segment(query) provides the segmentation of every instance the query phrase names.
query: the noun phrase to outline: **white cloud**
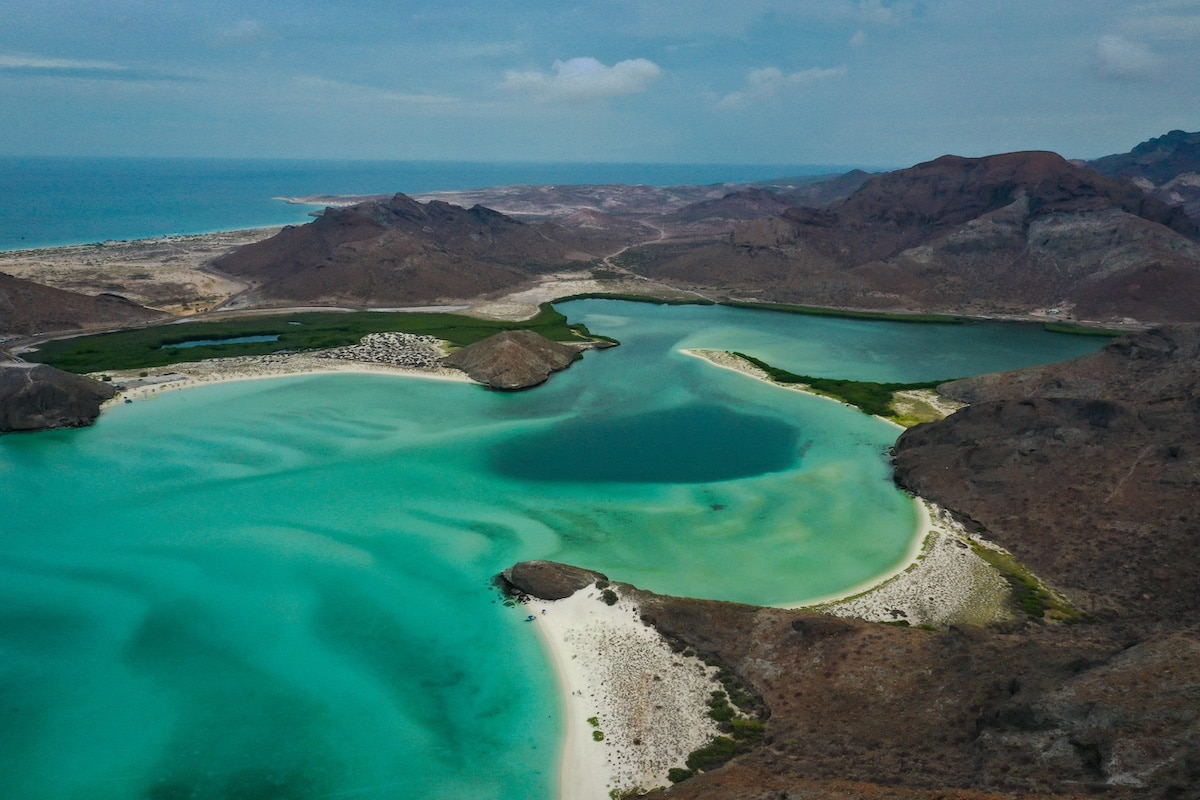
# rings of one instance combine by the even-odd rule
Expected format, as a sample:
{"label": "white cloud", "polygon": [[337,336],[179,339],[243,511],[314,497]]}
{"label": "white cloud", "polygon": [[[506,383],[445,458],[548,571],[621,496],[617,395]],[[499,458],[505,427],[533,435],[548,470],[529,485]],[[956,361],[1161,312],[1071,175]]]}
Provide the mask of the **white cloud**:
{"label": "white cloud", "polygon": [[133,66],[106,61],[36,56],[32,55],[8,53],[0,55],[0,73],[20,78],[71,80],[95,80],[111,82],[203,82],[203,76],[168,72],[153,67]]}
{"label": "white cloud", "polygon": [[0,70],[51,72],[59,71],[66,72],[120,72],[128,69],[122,65],[110,62],[84,60],[49,58],[20,55],[0,55]]}
{"label": "white cloud", "polygon": [[552,73],[537,71],[506,71],[501,87],[507,90],[530,93],[540,101],[587,101],[640,93],[661,76],[662,71],[656,64],[645,59],[633,59],[619,62],[609,67],[592,57],[582,57],[553,62]]}
{"label": "white cloud", "polygon": [[786,75],[775,66],[753,71],[747,76],[745,88],[728,94],[717,103],[718,108],[724,110],[739,110],[753,104],[759,104],[773,101],[786,89],[807,86],[833,78],[844,76],[848,70],[844,66],[832,68],[811,68]]}
{"label": "white cloud", "polygon": [[849,43],[852,47],[859,48],[865,45],[868,39],[866,32],[861,29],[850,37]]}
{"label": "white cloud", "polygon": [[1146,45],[1118,36],[1103,36],[1098,40],[1096,51],[1098,73],[1102,78],[1136,81],[1148,81],[1157,79],[1163,62]]}

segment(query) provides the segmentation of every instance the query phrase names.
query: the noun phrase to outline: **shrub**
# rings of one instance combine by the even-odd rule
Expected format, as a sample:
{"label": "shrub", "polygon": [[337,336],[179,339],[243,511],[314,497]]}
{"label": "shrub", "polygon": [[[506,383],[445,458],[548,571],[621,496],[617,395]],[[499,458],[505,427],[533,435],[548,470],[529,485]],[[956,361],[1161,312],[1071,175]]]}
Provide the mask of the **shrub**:
{"label": "shrub", "polygon": [[611,606],[616,604],[618,600],[618,595],[612,589],[604,589],[601,595],[601,599],[608,605]]}
{"label": "shrub", "polygon": [[681,768],[671,768],[668,772],[667,776],[669,781],[672,783],[679,783],[688,779],[694,775],[694,771]]}

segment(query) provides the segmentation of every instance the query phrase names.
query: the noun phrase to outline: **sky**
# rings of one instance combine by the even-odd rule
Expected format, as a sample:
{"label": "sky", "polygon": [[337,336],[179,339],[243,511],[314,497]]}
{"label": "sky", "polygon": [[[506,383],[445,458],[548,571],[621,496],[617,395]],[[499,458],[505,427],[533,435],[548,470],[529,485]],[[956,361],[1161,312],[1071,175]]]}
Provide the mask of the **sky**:
{"label": "sky", "polygon": [[0,27],[0,155],[167,156],[500,161],[584,161],[904,166],[948,153],[971,156],[1037,148],[1085,159],[1121,151],[1173,129],[1200,130],[1200,0],[590,0],[253,0],[5,0]]}

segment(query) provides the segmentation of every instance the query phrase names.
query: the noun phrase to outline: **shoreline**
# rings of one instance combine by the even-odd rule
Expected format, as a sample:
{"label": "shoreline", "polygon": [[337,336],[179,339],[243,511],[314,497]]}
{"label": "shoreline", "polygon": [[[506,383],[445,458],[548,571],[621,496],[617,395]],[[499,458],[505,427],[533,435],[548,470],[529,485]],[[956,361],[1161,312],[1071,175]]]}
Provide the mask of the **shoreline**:
{"label": "shoreline", "polygon": [[[1011,618],[1006,606],[1010,591],[1007,581],[996,570],[973,551],[970,543],[975,540],[947,511],[928,499],[911,495],[918,516],[916,533],[905,556],[887,572],[837,593],[796,603],[780,603],[777,608],[807,609],[838,616],[853,617],[869,621],[941,626],[958,623],[979,623]],[[772,380],[764,371],[740,358],[724,351],[700,349],[679,349],[680,353],[769,384],[834,402],[860,413],[861,409],[835,398],[814,392],[799,384],[785,384]],[[953,413],[952,400],[943,404],[927,401],[941,414]],[[869,415],[901,431],[907,429],[891,419]]]}
{"label": "shoreline", "polygon": [[564,734],[557,765],[557,800],[600,800],[672,785],[666,775],[671,768],[683,767],[689,754],[721,734],[708,714],[710,693],[721,689],[715,670],[694,657],[675,653],[659,632],[641,621],[639,604],[618,584],[608,586],[620,596],[615,605],[607,605],[595,584],[564,599],[549,601],[533,598],[517,607],[529,614],[554,675],[564,719]]}
{"label": "shoreline", "polygon": [[407,334],[368,334],[360,344],[311,353],[297,353],[210,359],[192,362],[182,362],[155,368],[94,373],[91,377],[104,379],[118,391],[117,396],[102,403],[102,410],[127,402],[150,399],[166,392],[232,382],[334,374],[368,374],[415,378],[481,385],[459,370],[443,366],[439,361],[445,354],[445,344],[435,339]]}
{"label": "shoreline", "polygon": [[[802,394],[832,402],[861,414],[866,414],[863,410],[840,399],[816,392],[802,384],[784,384],[771,379],[765,372],[740,358],[724,351],[692,348],[683,348],[676,351],[684,355],[704,361],[716,367],[741,374],[779,388],[798,392]],[[889,425],[901,431],[906,430],[904,426],[893,420],[869,413],[872,418]]]}

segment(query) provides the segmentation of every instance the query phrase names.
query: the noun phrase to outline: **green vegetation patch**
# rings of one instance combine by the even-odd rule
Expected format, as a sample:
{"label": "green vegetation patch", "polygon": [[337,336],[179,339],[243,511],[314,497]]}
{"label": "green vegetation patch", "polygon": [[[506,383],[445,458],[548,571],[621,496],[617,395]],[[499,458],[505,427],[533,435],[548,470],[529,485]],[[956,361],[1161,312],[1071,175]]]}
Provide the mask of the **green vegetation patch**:
{"label": "green vegetation patch", "polygon": [[1013,597],[1027,615],[1036,619],[1047,619],[1073,623],[1081,621],[1084,615],[1056,593],[1051,590],[1027,568],[1010,554],[972,541],[970,546],[976,554],[1000,573],[1013,586]]}
{"label": "green vegetation patch", "polygon": [[1044,323],[1042,327],[1047,332],[1075,335],[1113,337],[1125,335],[1130,332],[1099,327],[1092,327],[1067,323],[1056,323]]}
{"label": "green vegetation patch", "polygon": [[784,384],[804,385],[815,393],[831,397],[859,408],[866,413],[887,418],[893,418],[892,401],[893,395],[896,391],[919,389],[931,389],[946,381],[942,380],[912,383],[886,383],[822,378],[795,374],[772,366],[758,359],[739,352],[731,353],[760,368],[774,381]]}
{"label": "green vegetation patch", "polygon": [[[505,330],[530,329],[554,341],[577,341],[588,336],[585,327],[568,325],[565,317],[546,302],[535,317],[519,322],[484,320],[457,314],[394,312],[311,312],[242,317],[223,321],[187,322],[58,340],[45,343],[24,357],[76,373],[145,368],[207,359],[326,349],[355,344],[369,333],[400,332],[432,336],[463,347]],[[198,346],[179,350],[170,345],[197,340],[218,340],[249,336],[279,336],[277,341]]]}
{"label": "green vegetation patch", "polygon": [[965,318],[945,315],[929,314],[911,314],[863,311],[760,302],[736,301],[727,301],[720,304],[732,307],[808,315],[855,319],[912,323],[961,324],[969,321]]}

